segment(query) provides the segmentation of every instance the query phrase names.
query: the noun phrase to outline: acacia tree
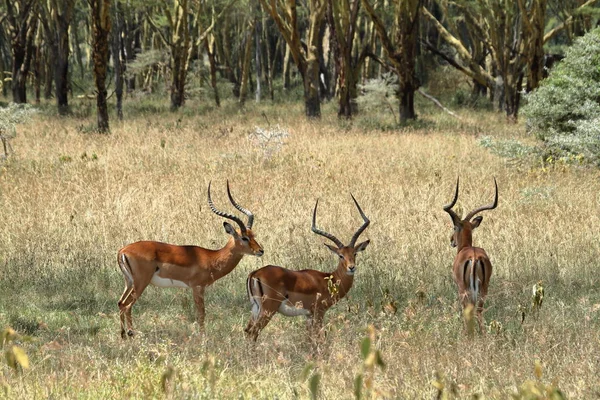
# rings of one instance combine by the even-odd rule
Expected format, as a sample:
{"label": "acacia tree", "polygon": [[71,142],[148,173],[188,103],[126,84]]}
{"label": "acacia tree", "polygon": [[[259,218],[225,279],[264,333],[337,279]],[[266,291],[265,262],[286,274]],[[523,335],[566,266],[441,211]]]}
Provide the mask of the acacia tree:
{"label": "acacia tree", "polygon": [[110,12],[111,12],[111,0],[89,0],[91,11],[92,41],[92,50],[93,68],[96,88],[97,110],[97,128],[100,133],[107,133],[109,130],[109,121],[107,103],[107,92],[106,85],[107,67],[109,59],[109,35],[111,28]]}
{"label": "acacia tree", "polygon": [[198,1],[194,16],[190,12],[190,5],[188,0],[174,0],[171,13],[171,6],[167,0],[162,0],[161,7],[167,23],[167,33],[147,14],[147,20],[164,43],[170,50],[172,80],[171,85],[171,110],[175,111],[185,104],[185,88],[190,58],[194,48],[198,48],[212,31],[216,22],[222,17],[234,0],[230,1],[220,12],[217,16],[213,16],[211,24],[204,30],[200,23],[200,19],[205,13],[203,1]]}
{"label": "acacia tree", "polygon": [[27,79],[29,72],[32,58],[34,54],[34,43],[38,19],[36,11],[37,4],[37,0],[5,0],[6,12],[6,19],[11,42],[12,60],[12,92],[13,102],[18,103],[27,103],[26,88]]}
{"label": "acacia tree", "polygon": [[308,29],[305,45],[301,41],[302,36],[299,29],[297,7],[296,0],[260,0],[263,7],[272,17],[287,44],[292,57],[302,77],[304,89],[305,113],[308,118],[321,118],[319,86],[319,67],[318,42],[321,25],[323,24],[327,4],[326,0],[308,0]]}
{"label": "acacia tree", "polygon": [[365,9],[372,21],[388,60],[392,64],[388,66],[398,77],[399,90],[398,90],[400,122],[404,123],[409,120],[417,118],[414,108],[414,96],[419,86],[415,71],[421,4],[422,0],[395,0],[393,9],[394,23],[392,27],[387,27],[371,5],[368,0],[362,0]]}

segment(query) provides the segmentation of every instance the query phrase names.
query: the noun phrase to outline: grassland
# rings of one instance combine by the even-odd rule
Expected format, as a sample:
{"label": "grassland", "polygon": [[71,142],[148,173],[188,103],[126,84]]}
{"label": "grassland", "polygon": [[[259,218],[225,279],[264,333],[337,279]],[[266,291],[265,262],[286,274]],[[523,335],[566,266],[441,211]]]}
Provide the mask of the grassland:
{"label": "grassland", "polygon": [[[339,122],[329,105],[321,122],[305,121],[300,105],[249,105],[245,111],[230,103],[219,109],[191,105],[176,115],[139,101],[129,101],[124,123],[112,122],[112,134],[104,136],[87,132],[91,119],[80,105],[81,116],[64,120],[42,113],[21,128],[12,143],[15,153],[0,170],[0,328],[10,326],[22,335],[18,342],[29,355],[30,367],[19,372],[0,361],[0,398],[308,398],[311,376],[320,376],[319,398],[354,398],[356,376],[366,370],[359,347],[371,324],[376,331],[373,346],[380,350],[386,368],[372,370],[372,396],[383,398],[509,398],[527,381],[558,385],[568,398],[595,398],[600,394],[600,293],[598,289],[600,172],[592,168],[541,162],[535,158],[508,159],[480,144],[484,135],[499,143],[532,143],[521,126],[508,126],[496,113],[462,113],[460,121],[425,111],[416,126],[391,130],[376,129],[392,123],[383,115],[361,115],[353,123]],[[116,251],[125,244],[143,239],[218,248],[228,240],[220,220],[206,205],[206,187],[212,179],[215,203],[226,209],[225,180],[230,179],[237,200],[256,214],[254,232],[266,251],[262,259],[245,257],[237,268],[207,291],[207,334],[200,336],[194,323],[194,307],[189,290],[149,288],[134,309],[134,322],[141,333],[132,341],[120,340],[117,303],[124,283],[116,264]],[[362,237],[371,239],[370,247],[358,256],[358,271],[350,295],[326,314],[327,340],[316,354],[306,339],[304,320],[276,316],[253,347],[244,341],[243,330],[250,313],[244,283],[249,271],[271,263],[295,269],[333,270],[337,262],[318,236],[310,232],[310,217],[315,198],[321,198],[319,225],[346,241],[361,222],[348,193],[355,195],[373,222]],[[494,267],[485,316],[490,333],[469,339],[463,329],[450,269],[456,251],[449,246],[452,223],[440,207],[450,200],[457,174],[462,180],[458,209],[464,211],[492,200],[494,175],[500,187],[499,209],[483,214],[484,221],[475,233],[475,242],[490,254]],[[267,156],[265,150],[247,138],[257,127],[269,128],[261,113],[290,133],[281,149]],[[532,285],[542,280],[545,290],[544,302],[538,313],[530,312]],[[533,373],[536,361],[542,370],[541,380]]]}

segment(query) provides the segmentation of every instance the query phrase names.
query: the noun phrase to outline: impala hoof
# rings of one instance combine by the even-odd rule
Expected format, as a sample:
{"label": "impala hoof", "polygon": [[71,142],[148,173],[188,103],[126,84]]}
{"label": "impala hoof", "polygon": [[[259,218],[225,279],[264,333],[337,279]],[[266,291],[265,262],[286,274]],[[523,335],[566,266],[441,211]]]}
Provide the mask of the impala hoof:
{"label": "impala hoof", "polygon": [[127,331],[127,336],[131,337],[135,336],[135,332],[134,331],[130,329],[130,330]]}

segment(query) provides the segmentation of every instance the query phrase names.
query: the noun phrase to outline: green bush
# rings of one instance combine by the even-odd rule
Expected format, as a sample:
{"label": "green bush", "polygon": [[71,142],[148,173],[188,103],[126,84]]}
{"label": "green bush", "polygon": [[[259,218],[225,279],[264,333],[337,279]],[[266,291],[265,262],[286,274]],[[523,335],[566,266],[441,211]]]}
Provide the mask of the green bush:
{"label": "green bush", "polygon": [[582,156],[589,162],[600,163],[600,129],[598,125],[600,118],[600,29],[595,29],[576,41],[574,45],[567,49],[565,59],[552,70],[549,76],[536,91],[527,96],[528,103],[522,110],[527,119],[528,129],[550,147],[553,153],[567,156],[575,154]]}

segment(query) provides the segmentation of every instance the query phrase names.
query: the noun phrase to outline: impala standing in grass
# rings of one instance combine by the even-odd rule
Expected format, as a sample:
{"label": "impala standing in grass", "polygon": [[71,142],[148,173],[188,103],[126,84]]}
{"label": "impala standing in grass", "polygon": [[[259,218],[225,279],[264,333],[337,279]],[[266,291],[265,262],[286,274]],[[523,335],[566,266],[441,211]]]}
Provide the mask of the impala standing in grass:
{"label": "impala standing in grass", "polygon": [[132,307],[149,284],[161,287],[191,288],[197,311],[197,318],[201,331],[204,327],[205,315],[204,295],[205,288],[232,271],[238,264],[244,255],[263,256],[263,248],[257,242],[252,231],[254,216],[251,212],[237,204],[233,198],[227,181],[227,191],[229,199],[233,206],[248,217],[247,224],[234,215],[217,210],[212,202],[209,182],[208,191],[208,204],[214,213],[234,222],[240,227],[237,231],[228,221],[223,223],[225,230],[231,237],[223,248],[215,251],[196,246],[181,246],[152,241],[141,241],[127,245],[118,252],[118,263],[125,279],[125,289],[118,303],[120,311],[121,333],[122,338],[134,335],[131,312]]}
{"label": "impala standing in grass", "polygon": [[356,245],[356,241],[369,224],[369,220],[363,212],[358,203],[352,196],[354,202],[364,222],[353,236],[348,246],[344,246],[342,242],[334,236],[316,227],[316,218],[318,199],[314,209],[312,223],[312,231],[332,241],[336,245],[325,244],[331,251],[339,257],[339,263],[337,269],[330,273],[326,273],[314,270],[294,271],[277,266],[270,265],[257,270],[249,274],[247,281],[247,289],[252,308],[252,315],[245,331],[248,338],[256,341],[260,332],[268,323],[274,314],[278,312],[286,316],[307,316],[312,335],[318,333],[321,329],[325,312],[345,296],[351,288],[356,270],[356,254],[366,249],[370,241],[368,240]]}
{"label": "impala standing in grass", "polygon": [[451,203],[442,207],[451,217],[454,227],[454,231],[451,237],[451,247],[457,247],[457,252],[453,265],[453,277],[458,287],[459,299],[463,309],[471,303],[475,308],[480,331],[485,334],[483,323],[483,308],[492,272],[492,265],[488,256],[482,248],[472,246],[472,231],[479,226],[482,221],[482,216],[473,217],[482,211],[496,209],[498,202],[498,188],[495,178],[495,196],[493,202],[469,212],[463,220],[452,209],[457,202],[459,187],[459,180],[457,179],[455,194]]}

